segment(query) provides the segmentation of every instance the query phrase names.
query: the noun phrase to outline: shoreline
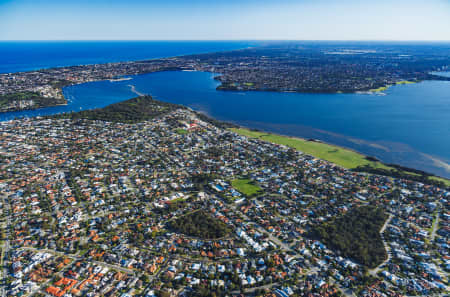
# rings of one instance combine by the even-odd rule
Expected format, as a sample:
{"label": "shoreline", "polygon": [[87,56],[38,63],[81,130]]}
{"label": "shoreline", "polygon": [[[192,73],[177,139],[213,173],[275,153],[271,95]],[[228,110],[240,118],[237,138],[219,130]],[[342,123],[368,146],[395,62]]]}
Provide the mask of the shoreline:
{"label": "shoreline", "polygon": [[[309,94],[351,94],[374,95],[387,95],[382,92],[393,86],[418,83],[423,81],[410,81],[404,80],[375,89],[367,90],[337,91],[320,91],[310,90],[306,91],[298,90],[263,89],[258,88],[252,89],[243,89],[231,88],[224,86],[217,76],[212,79],[218,81],[221,83],[216,87],[216,91],[222,91],[226,92],[230,91],[246,93],[247,92],[265,92],[286,93]],[[68,101],[64,96],[62,89],[68,86],[79,85],[92,82],[98,82],[103,81],[116,82],[132,80],[136,76],[154,73],[158,71],[141,73],[119,78],[107,79],[103,79],[65,84],[58,88],[61,92],[63,99],[67,102],[64,104],[59,104],[43,106],[38,107],[5,111],[0,111],[0,114],[4,114],[16,112],[29,111],[53,107],[68,105]],[[139,96],[144,96],[145,94],[140,92],[135,89],[134,85],[129,85],[133,93]],[[163,70],[162,72],[178,71],[183,72],[195,72],[199,71],[195,69],[193,70]],[[215,72],[205,71],[214,75],[218,75]],[[7,95],[21,93],[19,92],[14,92],[9,94]],[[53,69],[56,67],[48,68],[49,69]],[[91,65],[97,65],[96,63]],[[161,59],[158,58],[154,60]]]}
{"label": "shoreline", "polygon": [[[238,88],[241,86],[236,86],[224,85],[222,81],[219,80],[220,76],[212,78],[220,83],[216,88],[217,91],[252,92],[268,92],[287,93],[310,94],[351,94],[374,95],[387,95],[383,92],[394,86],[402,85],[419,83],[427,80],[419,80],[415,81],[403,80],[374,89],[347,90],[300,90],[302,89],[294,90],[273,89],[255,88]],[[433,79],[426,79],[430,81],[433,81]],[[248,86],[253,86],[251,85],[245,85]]]}
{"label": "shoreline", "polygon": [[422,80],[415,81],[401,80],[403,81],[399,81],[393,84],[389,84],[385,86],[380,87],[375,89],[371,89],[367,91],[368,93],[373,94],[378,94],[389,89],[389,88],[393,86],[411,84],[420,83],[421,81]]}
{"label": "shoreline", "polygon": [[[48,108],[60,106],[65,106],[69,104],[69,101],[65,97],[61,87],[57,88],[60,94],[61,98],[51,98],[51,99],[59,101],[60,100],[64,101],[63,103],[59,103],[41,106],[33,107],[33,106],[29,108],[17,109],[2,111],[0,109],[0,115],[3,114],[26,111],[31,111],[35,110]],[[12,94],[20,94],[20,92],[15,92],[17,93],[9,93]],[[45,97],[41,95],[39,95],[43,98],[50,99]],[[22,100],[26,100],[28,99],[24,99]]]}
{"label": "shoreline", "polygon": [[[269,92],[284,93],[305,93],[300,91],[290,91],[275,89],[239,89],[235,90],[231,90],[232,91],[239,92],[243,93],[251,91]],[[88,81],[89,82],[104,81],[106,80],[111,82],[118,81],[131,80],[135,77],[148,74],[153,72],[153,70],[149,72],[136,74],[131,77],[125,77],[113,79],[103,79]],[[35,110],[40,109],[45,110],[45,108],[51,108],[49,107],[68,105],[67,99],[65,104],[52,105],[35,108],[15,110],[16,111],[5,111],[0,114],[6,114],[14,112],[18,112],[30,110]],[[330,143],[319,141],[322,143],[356,153],[362,156],[367,156],[355,150],[344,147],[340,147]],[[397,85],[417,83],[421,81],[409,81],[403,80],[387,86],[382,88],[386,88]],[[136,90],[135,85],[129,85],[132,92],[138,96],[142,96],[146,94],[144,94]],[[161,72],[179,71],[183,71],[187,72],[198,71],[198,70],[177,69],[173,70],[169,69],[166,69]],[[87,83],[87,82],[83,81],[82,82],[72,83],[66,85],[77,85]],[[217,75],[217,72],[208,71],[204,71],[209,73],[212,75]],[[314,91],[306,93],[319,94],[323,94],[321,92]],[[335,94],[337,93],[331,92],[323,92],[327,94]],[[361,91],[353,91],[348,93],[358,93]],[[217,76],[212,79],[220,81]],[[374,94],[377,92],[370,92],[370,94]],[[219,90],[219,87],[215,88]],[[226,90],[225,88],[220,90]],[[154,71],[157,72],[161,71]]]}
{"label": "shoreline", "polygon": [[[375,170],[396,170],[410,175],[410,177],[417,176],[425,176],[432,180],[443,182],[446,187],[450,187],[450,179],[424,171],[406,167],[398,164],[387,164],[375,157],[367,155],[353,149],[333,144],[316,139],[308,139],[296,136],[292,136],[269,132],[233,124],[238,128],[227,128],[231,131],[240,135],[261,140],[266,141],[280,145],[284,145],[302,152],[315,158],[321,159],[332,163],[338,166],[354,171],[359,171],[355,169],[363,169],[365,165],[371,167]],[[328,149],[332,148],[336,150],[335,153],[346,155],[347,154],[352,154],[359,157],[360,159],[354,162],[363,162],[352,167],[343,165],[342,161],[345,161],[345,157],[341,158],[341,163],[338,156],[324,156],[320,154],[323,152],[311,152],[311,148],[308,148],[308,144],[316,145]],[[422,175],[416,172],[422,172]]]}
{"label": "shoreline", "polygon": [[[103,65],[108,64],[131,63],[135,63],[151,61],[165,59],[171,59],[195,55],[207,54],[216,53],[239,50],[250,49],[261,46],[258,44],[254,44],[257,42],[263,42],[265,41],[251,40],[218,40],[214,41],[210,41],[211,43],[224,42],[230,42],[241,43],[243,42],[254,43],[250,45],[249,44],[235,48],[231,49],[217,49],[210,51],[191,52],[179,54],[171,55],[161,55],[153,57],[148,57],[133,59],[119,59],[116,61],[110,62],[90,63],[90,62],[75,64],[70,64],[64,65],[64,64],[53,66],[47,66],[30,68],[25,70],[13,71],[0,72],[0,75],[11,74],[25,73],[62,68],[82,67],[87,66]],[[146,40],[142,42],[169,42],[167,43],[176,42],[202,42],[205,40],[196,40],[192,41],[188,40],[175,40],[171,41],[165,40]],[[105,41],[99,40],[83,40],[79,42],[103,42]],[[10,41],[0,41],[0,44],[6,42],[22,42],[24,41],[16,41],[12,40]],[[129,40],[121,41],[122,42],[130,42]],[[61,41],[64,42],[75,42],[73,41]],[[131,40],[131,42],[136,42],[135,40]],[[37,41],[39,42],[48,42],[46,41]],[[24,42],[31,42],[28,40]],[[30,41],[35,43],[36,41]]]}
{"label": "shoreline", "polygon": [[[3,114],[18,112],[27,111],[33,111],[41,109],[43,109],[60,106],[67,106],[68,104],[68,102],[65,103],[57,104],[47,106],[43,106],[34,108],[21,109],[9,111],[0,111],[0,115]],[[15,119],[19,119],[21,118],[17,118]]]}
{"label": "shoreline", "polygon": [[243,88],[242,89],[242,85],[237,85],[224,84],[220,79],[221,75],[212,78],[220,83],[216,88],[217,91],[224,91],[247,92],[255,91],[258,92],[276,92],[283,93],[316,94],[356,94],[379,95],[387,95],[383,92],[394,86],[402,85],[413,84],[419,83],[425,81],[450,81],[450,76],[439,75],[435,75],[435,74],[425,79],[415,80],[403,80],[397,81],[393,83],[387,84],[378,88],[374,89],[344,90],[334,90],[330,89],[318,90],[309,90],[311,89],[304,90],[300,89],[294,90],[286,90],[274,88],[267,88],[267,89],[255,87],[256,88],[249,88],[255,85],[252,83],[242,84],[248,88]]}
{"label": "shoreline", "polygon": [[123,81],[132,80],[132,77],[122,77],[120,78],[107,79],[111,82],[116,82]]}
{"label": "shoreline", "polygon": [[[247,127],[229,122],[218,120],[200,111],[196,111],[189,107],[184,105],[179,105],[205,117],[213,124],[238,134],[251,138],[255,138],[272,143],[289,147],[316,158],[330,162],[336,165],[349,170],[377,174],[397,178],[396,174],[407,175],[398,178],[408,179],[430,184],[442,183],[445,188],[450,188],[450,179],[433,174],[425,171],[407,167],[396,164],[387,164],[375,157],[367,155],[351,148],[337,145],[317,139],[308,139],[297,136],[268,132],[261,130]],[[128,85],[133,91],[134,85]],[[16,118],[13,120],[21,120],[21,118]],[[134,93],[140,93],[135,90]],[[60,105],[68,105],[67,104],[58,104]]]}
{"label": "shoreline", "polygon": [[[413,78],[409,80],[405,79],[398,81],[392,80],[388,83],[377,88],[370,89],[368,86],[358,88],[356,83],[355,88],[339,89],[331,87],[327,88],[285,88],[280,86],[264,88],[260,86],[255,86],[255,83],[251,82],[244,83],[238,82],[235,77],[230,81],[223,81],[221,73],[213,78],[221,83],[216,87],[216,90],[227,91],[256,91],[269,92],[292,93],[325,94],[372,94],[385,95],[382,92],[395,85],[417,83],[426,80],[441,80],[450,81],[450,77],[433,74],[432,70],[428,76],[421,79]],[[186,58],[197,55],[212,54],[217,54],[255,48],[254,46],[247,47],[229,50],[202,52],[194,54],[190,53],[170,56],[114,62],[90,63],[84,64],[82,63],[73,65],[42,68],[33,70],[21,71],[6,73],[0,73],[0,75],[17,75],[42,71],[47,72],[54,70],[63,69],[71,70],[84,67],[127,64],[143,64],[151,62],[156,62],[169,61]],[[218,74],[211,70],[203,69],[198,65],[189,65],[181,63],[168,68],[162,67],[161,69],[145,70],[141,72],[129,73],[116,73],[116,76],[110,77],[97,77],[93,79],[67,82],[59,86],[75,85],[89,82],[106,81],[115,82],[131,80],[132,76],[164,71],[174,71],[174,66],[176,71],[190,72],[197,71],[202,71],[209,72],[215,75]],[[13,94],[18,92],[4,93],[7,94]]]}
{"label": "shoreline", "polygon": [[[336,145],[332,143],[321,140],[317,141],[314,142],[319,143],[332,147],[331,150],[334,149],[339,149],[354,152],[352,153],[357,154],[362,158],[366,157],[367,155],[357,150],[347,147]],[[146,95],[136,90],[136,87],[130,83],[126,86],[130,87],[132,93],[137,95],[135,96],[139,96]],[[299,137],[292,136],[280,134],[276,135],[283,136],[289,138],[294,139]],[[45,114],[45,109],[48,108],[52,108],[50,107],[43,107],[39,108],[36,109],[40,110],[43,110]],[[437,173],[426,172],[431,176],[432,176],[436,174]],[[336,162],[332,160],[330,160],[330,161],[339,165],[339,162]],[[248,92],[249,91],[236,91],[242,93]],[[3,112],[5,113],[0,113],[1,114],[6,115],[9,113],[7,112]],[[316,157],[323,159],[327,159],[320,156]],[[65,104],[58,104],[61,105],[67,105],[70,103],[69,102]],[[135,76],[142,75],[148,75],[146,74],[139,74]],[[28,111],[26,110],[21,110],[17,112]],[[448,180],[446,177],[442,177],[443,179]],[[210,72],[210,74],[214,75],[215,73]],[[408,163],[402,166],[408,166]],[[412,168],[410,169],[418,170],[420,169],[417,169]],[[369,158],[373,158],[374,157],[368,156]],[[381,160],[380,163],[384,163]],[[102,81],[106,81],[108,80],[104,80]],[[242,128],[246,128],[248,127],[244,127]],[[438,176],[439,178],[439,175],[435,175]],[[84,83],[79,83],[82,84]],[[18,118],[20,117],[15,117]],[[252,129],[254,128],[249,128]],[[402,165],[397,165],[400,166]]]}

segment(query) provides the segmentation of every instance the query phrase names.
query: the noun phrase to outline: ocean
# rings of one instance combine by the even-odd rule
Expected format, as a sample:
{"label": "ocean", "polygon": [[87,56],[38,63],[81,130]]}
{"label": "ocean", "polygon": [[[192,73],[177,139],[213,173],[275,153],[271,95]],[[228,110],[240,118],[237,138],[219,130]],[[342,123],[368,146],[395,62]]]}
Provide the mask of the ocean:
{"label": "ocean", "polygon": [[245,41],[44,41],[0,41],[0,73],[9,73],[35,70],[54,67],[104,63],[142,60],[191,54],[222,51],[245,48],[261,44],[261,42]]}

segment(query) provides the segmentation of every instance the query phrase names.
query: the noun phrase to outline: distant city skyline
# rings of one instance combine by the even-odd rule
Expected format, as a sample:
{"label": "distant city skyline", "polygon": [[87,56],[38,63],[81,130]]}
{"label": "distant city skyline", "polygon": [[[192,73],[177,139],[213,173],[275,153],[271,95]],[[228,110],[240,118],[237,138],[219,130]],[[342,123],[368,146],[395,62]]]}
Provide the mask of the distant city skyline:
{"label": "distant city skyline", "polygon": [[109,0],[81,0],[77,1],[33,0],[0,0],[0,40],[353,40],[450,41],[450,0],[431,0],[425,1],[415,0],[381,1],[331,0],[259,0],[208,0],[178,0],[156,1],[131,0],[127,1]]}

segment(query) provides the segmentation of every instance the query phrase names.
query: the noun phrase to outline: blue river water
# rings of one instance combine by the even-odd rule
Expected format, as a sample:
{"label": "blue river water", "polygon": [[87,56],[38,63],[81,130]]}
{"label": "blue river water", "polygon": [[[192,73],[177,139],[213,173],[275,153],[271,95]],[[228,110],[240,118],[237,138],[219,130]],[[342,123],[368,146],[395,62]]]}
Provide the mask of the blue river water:
{"label": "blue river water", "polygon": [[70,105],[0,115],[0,120],[6,120],[18,116],[33,116],[101,107],[143,94],[149,94],[160,100],[185,105],[205,113],[217,119],[232,122],[244,126],[286,135],[319,139],[323,141],[350,148],[368,155],[374,156],[384,161],[424,170],[446,177],[450,177],[450,82],[438,81],[426,81],[416,84],[400,85],[389,88],[384,95],[354,94],[300,94],[296,93],[216,91],[218,82],[213,79],[214,74],[202,72],[162,72],[134,76],[130,80],[93,82],[64,88],[64,94],[69,101]]}
{"label": "blue river water", "polygon": [[[142,94],[150,94],[161,100],[182,104],[206,113],[215,118],[236,123],[240,125],[282,134],[316,139],[347,147],[378,158],[384,161],[421,169],[450,178],[450,82],[428,81],[410,85],[401,85],[389,88],[384,96],[361,94],[307,94],[260,92],[230,92],[216,91],[217,83],[211,73],[193,72],[164,72],[136,76],[129,80],[111,82],[107,81],[88,83],[64,88],[63,92],[69,101],[68,105],[29,111],[0,114],[0,121],[12,119],[16,117],[44,115],[101,107]],[[71,42],[0,42],[0,73],[6,73],[61,66],[137,60],[235,49],[261,45],[259,41],[131,41],[121,42],[113,41],[75,41]]]}

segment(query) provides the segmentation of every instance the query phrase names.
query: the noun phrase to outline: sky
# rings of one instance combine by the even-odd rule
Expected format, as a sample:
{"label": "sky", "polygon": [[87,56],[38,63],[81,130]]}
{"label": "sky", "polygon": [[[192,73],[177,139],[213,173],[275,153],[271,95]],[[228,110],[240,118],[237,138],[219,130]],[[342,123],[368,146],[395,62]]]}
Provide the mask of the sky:
{"label": "sky", "polygon": [[81,0],[71,1],[63,0],[0,0],[0,40],[433,40],[450,41],[450,0],[208,0]]}

